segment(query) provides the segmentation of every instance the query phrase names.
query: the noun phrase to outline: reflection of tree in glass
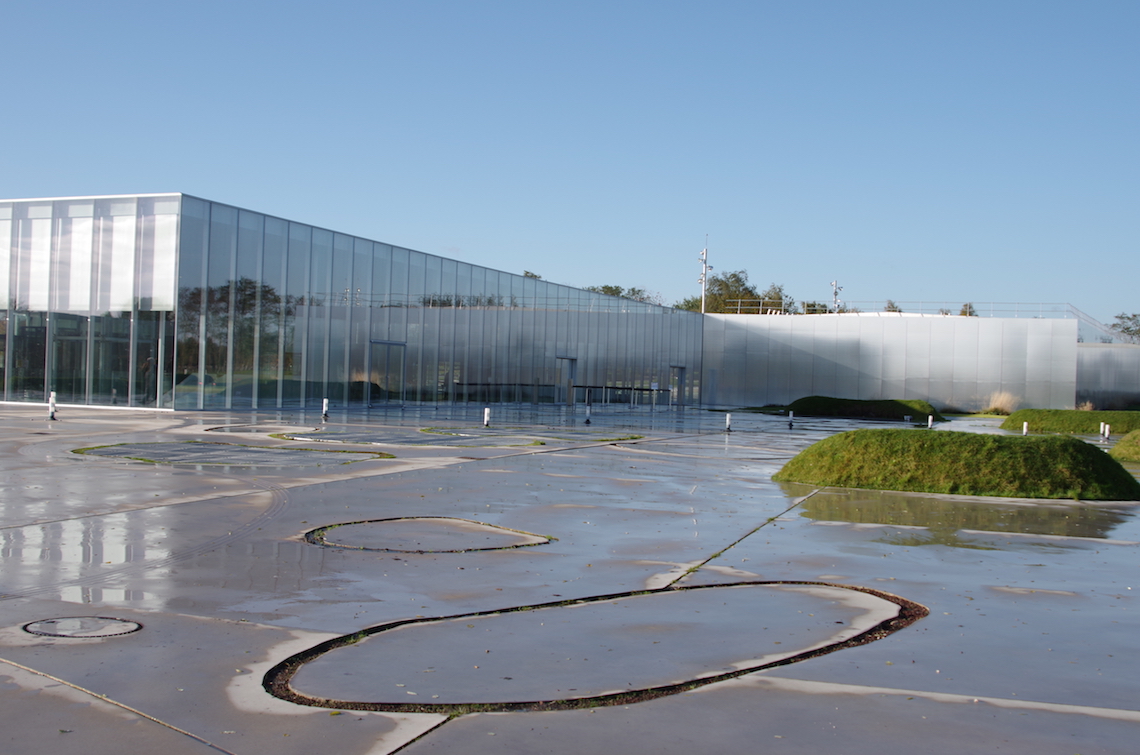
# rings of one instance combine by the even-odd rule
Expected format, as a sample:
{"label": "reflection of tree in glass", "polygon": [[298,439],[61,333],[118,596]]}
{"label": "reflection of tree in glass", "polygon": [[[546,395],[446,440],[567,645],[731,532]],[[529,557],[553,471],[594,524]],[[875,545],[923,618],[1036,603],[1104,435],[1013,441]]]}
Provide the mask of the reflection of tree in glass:
{"label": "reflection of tree in glass", "polygon": [[1080,505],[1040,504],[1024,505],[958,500],[872,491],[821,492],[803,503],[801,515],[814,520],[924,527],[930,530],[930,538],[918,538],[914,544],[932,544],[957,545],[963,541],[957,533],[961,530],[1095,538],[1106,538],[1111,530],[1128,519],[1130,514],[1112,509]]}
{"label": "reflection of tree in glass", "polygon": [[292,329],[297,307],[305,304],[305,296],[280,296],[273,287],[245,277],[205,289],[205,307],[203,312],[203,288],[180,288],[178,330],[180,372],[192,373],[197,371],[201,314],[206,314],[206,355],[207,371],[218,371],[218,365],[225,365],[230,345],[230,332],[232,316],[232,350],[233,366],[236,371],[248,371],[253,369],[255,334],[258,330],[266,336],[276,336],[280,331]]}
{"label": "reflection of tree in glass", "polygon": [[[503,296],[477,294],[473,295],[466,295],[433,293],[420,296],[418,300],[420,306],[433,308],[494,307],[504,307],[505,300]],[[518,306],[517,300],[512,296],[511,303],[512,308]]]}

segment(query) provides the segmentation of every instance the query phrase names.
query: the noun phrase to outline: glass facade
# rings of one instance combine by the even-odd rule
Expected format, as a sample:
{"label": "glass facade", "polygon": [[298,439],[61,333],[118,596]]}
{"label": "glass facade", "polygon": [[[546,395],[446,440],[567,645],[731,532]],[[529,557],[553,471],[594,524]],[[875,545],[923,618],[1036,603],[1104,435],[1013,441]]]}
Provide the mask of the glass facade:
{"label": "glass facade", "polygon": [[149,195],[145,196],[34,200],[0,203],[0,384],[3,400],[44,402],[53,390],[61,403],[156,406],[173,388],[176,260],[180,201],[179,195]]}
{"label": "glass facade", "polygon": [[0,201],[0,400],[43,403],[53,391],[60,403],[184,409],[302,408],[382,406],[407,402],[572,403],[748,406],[782,404],[810,394],[855,398],[923,398],[940,407],[978,408],[993,391],[1010,391],[1030,407],[1071,407],[1083,381],[1096,399],[1118,401],[1135,393],[1135,361],[1128,349],[1083,351],[1079,371],[1077,320],[1036,318],[706,315],[636,302],[472,265],[179,194],[129,196]]}
{"label": "glass facade", "polygon": [[61,403],[192,409],[320,407],[326,397],[332,406],[370,406],[401,402],[618,402],[697,403],[703,326],[700,315],[603,295],[471,265],[178,194],[158,195],[0,202],[0,383],[3,400],[44,402],[53,390]]}

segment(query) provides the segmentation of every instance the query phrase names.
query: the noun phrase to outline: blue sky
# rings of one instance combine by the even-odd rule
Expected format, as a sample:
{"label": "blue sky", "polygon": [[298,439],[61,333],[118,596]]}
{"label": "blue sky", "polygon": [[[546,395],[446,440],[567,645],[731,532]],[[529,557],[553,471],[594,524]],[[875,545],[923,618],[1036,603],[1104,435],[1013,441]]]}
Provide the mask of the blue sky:
{"label": "blue sky", "polygon": [[699,254],[708,233],[710,261],[719,272],[744,269],[761,288],[779,282],[795,299],[830,299],[829,281],[839,279],[845,300],[1069,302],[1106,322],[1119,312],[1140,312],[1140,3],[1115,1],[801,2],[474,2],[61,2],[6,5],[0,65],[7,73],[5,117],[0,122],[0,197],[24,197],[179,191],[461,260],[577,286],[611,284],[659,291],[669,303],[698,292]]}

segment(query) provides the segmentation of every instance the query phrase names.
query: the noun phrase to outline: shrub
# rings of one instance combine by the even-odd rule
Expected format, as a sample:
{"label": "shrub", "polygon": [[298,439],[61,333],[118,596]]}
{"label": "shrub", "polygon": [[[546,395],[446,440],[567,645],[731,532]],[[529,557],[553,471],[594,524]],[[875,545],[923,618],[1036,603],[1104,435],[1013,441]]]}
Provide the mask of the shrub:
{"label": "shrub", "polygon": [[863,429],[831,436],[812,445],[788,462],[772,479],[823,486],[864,488],[950,494],[1031,498],[1067,498],[1093,500],[1140,500],[1140,483],[1114,459],[1092,445],[1075,438],[1052,436],[1019,437],[953,432],[932,432],[914,429]]}
{"label": "shrub", "polygon": [[996,391],[991,393],[987,401],[987,407],[982,413],[987,414],[1010,415],[1016,410],[1021,401],[1020,397],[1008,391]]}

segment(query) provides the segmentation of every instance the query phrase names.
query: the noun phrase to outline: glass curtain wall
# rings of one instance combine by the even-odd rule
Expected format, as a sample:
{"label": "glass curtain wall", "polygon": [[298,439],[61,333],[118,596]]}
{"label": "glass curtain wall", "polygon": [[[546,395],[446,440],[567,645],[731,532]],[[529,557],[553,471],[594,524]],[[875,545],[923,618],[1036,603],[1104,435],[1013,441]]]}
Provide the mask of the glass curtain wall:
{"label": "glass curtain wall", "polygon": [[701,317],[695,314],[596,294],[337,233],[181,194],[0,201],[0,399],[44,403],[53,391],[60,403],[187,409],[237,409],[342,406],[375,406],[401,402],[643,402],[658,393],[658,405],[699,401]]}
{"label": "glass curtain wall", "polygon": [[605,296],[484,268],[183,196],[178,278],[177,357],[173,405],[179,408],[273,408],[334,406],[376,406],[397,402],[561,402],[648,401],[657,387],[659,405],[696,402],[700,362],[701,318],[697,314]]}
{"label": "glass curtain wall", "polygon": [[58,403],[172,407],[176,260],[179,218],[179,195],[150,195],[146,196],[0,201],[0,394],[5,401],[45,402],[54,391]]}

